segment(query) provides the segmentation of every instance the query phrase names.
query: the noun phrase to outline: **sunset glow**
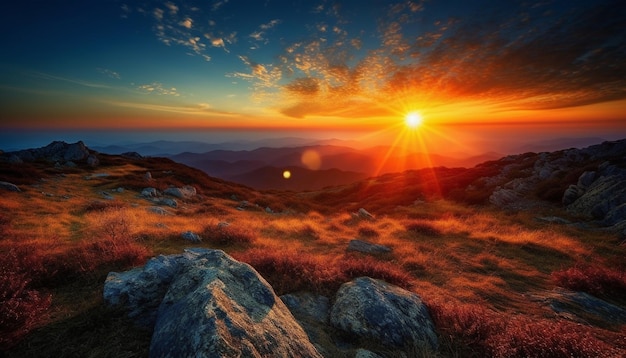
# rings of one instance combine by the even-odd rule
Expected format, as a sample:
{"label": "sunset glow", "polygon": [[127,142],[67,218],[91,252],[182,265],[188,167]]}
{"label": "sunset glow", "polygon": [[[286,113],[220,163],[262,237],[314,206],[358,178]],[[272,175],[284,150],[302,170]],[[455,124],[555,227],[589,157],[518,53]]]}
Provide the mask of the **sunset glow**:
{"label": "sunset glow", "polygon": [[[624,56],[624,7],[610,1],[593,1],[509,3],[448,1],[440,2],[406,1],[374,2],[370,6],[344,1],[310,3],[213,1],[148,1],[137,3],[98,2],[67,5],[31,1],[13,2],[1,16],[0,96],[2,140],[17,144],[15,131],[33,130],[136,131],[161,130],[165,133],[228,130],[279,136],[288,131],[305,137],[312,133],[360,141],[364,146],[395,142],[396,134],[376,138],[375,133],[389,133],[396,122],[417,106],[420,112],[407,117],[406,126],[423,129],[418,116],[427,118],[429,130],[445,134],[425,138],[424,146],[466,152],[470,146],[476,151],[494,149],[478,143],[497,140],[510,144],[510,137],[520,142],[553,136],[596,136],[610,139],[626,135],[626,60]],[[522,129],[512,132],[509,123]],[[84,19],[76,24],[70,19]]]}
{"label": "sunset glow", "polygon": [[406,115],[405,120],[405,124],[410,128],[415,129],[417,128],[422,124],[423,120],[422,116],[417,112],[411,112]]}

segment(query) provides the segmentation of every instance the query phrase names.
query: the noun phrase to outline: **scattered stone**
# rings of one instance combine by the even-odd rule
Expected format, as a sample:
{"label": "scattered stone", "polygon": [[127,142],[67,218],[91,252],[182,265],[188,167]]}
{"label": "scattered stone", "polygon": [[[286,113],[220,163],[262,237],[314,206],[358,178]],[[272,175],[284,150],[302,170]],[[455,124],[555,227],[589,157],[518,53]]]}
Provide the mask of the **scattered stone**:
{"label": "scattered stone", "polygon": [[539,221],[548,223],[561,224],[566,225],[571,224],[571,221],[570,221],[566,219],[554,216],[551,216],[547,217],[536,217],[535,219]]}
{"label": "scattered stone", "polygon": [[266,207],[265,210],[265,212],[270,214],[274,213],[272,209],[270,207]]}
{"label": "scattered stone", "polygon": [[124,188],[120,187],[119,186],[116,190],[117,193],[122,193],[126,190]]}
{"label": "scattered stone", "polygon": [[105,191],[103,191],[99,193],[106,199],[109,200],[113,200],[115,199],[112,195]]}
{"label": "scattered stone", "polygon": [[322,357],[286,307],[263,278],[249,265],[236,261],[221,250],[185,249],[184,254],[163,256],[151,259],[144,267],[121,273],[109,273],[104,288],[104,300],[111,305],[124,305],[129,311],[129,316],[154,325],[149,357],[254,357],[268,356],[283,357]]}
{"label": "scattered stone", "polygon": [[198,243],[202,242],[202,237],[201,237],[197,234],[191,231],[186,231],[181,234],[182,238],[186,240],[194,243]]}
{"label": "scattered stone", "polygon": [[348,244],[347,251],[354,251],[371,254],[388,253],[392,251],[389,247],[382,245],[374,244],[364,241],[356,239],[352,239]]}
{"label": "scattered stone", "polygon": [[364,208],[360,208],[357,213],[360,218],[370,220],[374,220],[374,216],[365,209]]}
{"label": "scattered stone", "polygon": [[77,167],[77,164],[75,162],[71,161],[67,161],[64,165],[64,166],[69,168],[73,168]]}
{"label": "scattered stone", "polygon": [[160,207],[156,206],[152,206],[147,209],[150,212],[160,215],[170,215],[170,213],[166,210]]}
{"label": "scattered stone", "polygon": [[168,206],[174,208],[178,207],[178,204],[176,200],[171,198],[161,198],[159,201],[160,204]]}
{"label": "scattered stone", "polygon": [[0,189],[2,189],[15,192],[21,192],[21,189],[16,185],[8,182],[0,181]]}
{"label": "scattered stone", "polygon": [[221,228],[226,227],[231,225],[227,222],[220,222],[217,224],[217,228]]}
{"label": "scattered stone", "polygon": [[355,355],[355,358],[383,358],[383,357],[375,353],[365,349],[360,348],[362,349],[358,349]]}
{"label": "scattered stone", "polygon": [[157,189],[150,187],[148,188],[144,188],[141,193],[141,196],[149,198],[153,198],[158,196],[158,192]]}
{"label": "scattered stone", "polygon": [[144,174],[144,179],[147,181],[151,181],[153,178],[151,172],[150,173],[149,171]]}
{"label": "scattered stone", "polygon": [[409,347],[419,349],[437,349],[438,343],[434,325],[426,308],[418,295],[393,285],[367,277],[361,277],[342,285],[338,292],[330,314],[330,321],[333,326],[346,332],[364,339],[372,339],[391,347]]}
{"label": "scattered stone", "polygon": [[171,187],[164,190],[163,194],[172,196],[176,197],[180,199],[187,199],[191,198],[195,196],[197,192],[194,186],[184,186],[181,188]]}

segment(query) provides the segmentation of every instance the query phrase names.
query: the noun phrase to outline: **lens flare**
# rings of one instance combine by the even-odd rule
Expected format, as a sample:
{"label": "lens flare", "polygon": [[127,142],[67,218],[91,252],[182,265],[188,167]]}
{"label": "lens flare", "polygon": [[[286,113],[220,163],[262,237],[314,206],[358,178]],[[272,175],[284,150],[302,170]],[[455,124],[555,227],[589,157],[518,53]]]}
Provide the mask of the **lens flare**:
{"label": "lens flare", "polygon": [[283,178],[286,179],[292,178],[291,177],[291,172],[289,170],[285,170],[283,173]]}

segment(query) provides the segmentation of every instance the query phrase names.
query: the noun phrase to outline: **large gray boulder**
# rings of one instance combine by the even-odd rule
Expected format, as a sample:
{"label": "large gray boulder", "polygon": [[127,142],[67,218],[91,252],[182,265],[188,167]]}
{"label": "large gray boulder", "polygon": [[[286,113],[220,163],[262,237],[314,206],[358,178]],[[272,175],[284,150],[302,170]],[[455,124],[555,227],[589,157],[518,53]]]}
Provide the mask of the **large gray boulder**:
{"label": "large gray boulder", "polygon": [[111,304],[124,304],[137,317],[152,319],[154,329],[150,349],[150,357],[288,357],[321,357],[283,302],[277,297],[267,282],[249,265],[236,261],[221,250],[186,249],[184,254],[163,256],[153,259],[144,267],[120,274],[110,273],[105,286],[105,300]]}
{"label": "large gray boulder", "polygon": [[437,350],[438,342],[434,326],[427,309],[418,295],[382,281],[366,277],[361,277],[342,285],[337,293],[335,302],[330,312],[330,321],[333,326],[346,332],[361,338],[372,339],[387,346],[399,348],[407,347],[428,350]]}

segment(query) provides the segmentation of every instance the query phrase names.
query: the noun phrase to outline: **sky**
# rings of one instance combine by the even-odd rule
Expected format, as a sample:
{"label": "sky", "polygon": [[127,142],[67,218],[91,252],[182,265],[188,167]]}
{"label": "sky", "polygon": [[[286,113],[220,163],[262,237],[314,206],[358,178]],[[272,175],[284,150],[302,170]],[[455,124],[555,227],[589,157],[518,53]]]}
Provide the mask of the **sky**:
{"label": "sky", "polygon": [[435,151],[476,143],[538,140],[549,137],[599,136],[608,139],[626,138],[626,2],[619,0],[565,1],[488,1],[276,0],[131,1],[127,0],[58,1],[24,0],[4,4],[0,19],[0,113],[0,148],[27,143],[35,133],[96,133],[128,133],[139,142],[145,132],[180,139],[185,133],[217,140],[237,132],[248,136],[293,135],[332,136],[368,141],[385,140],[395,143],[406,129],[402,124],[407,113],[417,112],[423,117],[419,142]]}

